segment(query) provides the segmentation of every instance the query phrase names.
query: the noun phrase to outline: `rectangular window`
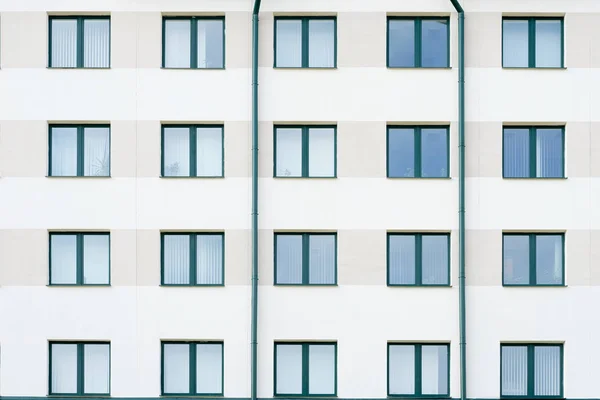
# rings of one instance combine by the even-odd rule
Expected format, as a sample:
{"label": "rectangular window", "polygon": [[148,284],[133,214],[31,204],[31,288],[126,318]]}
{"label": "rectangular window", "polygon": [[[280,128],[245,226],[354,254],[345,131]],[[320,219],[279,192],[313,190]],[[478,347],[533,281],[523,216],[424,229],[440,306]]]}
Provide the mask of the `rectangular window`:
{"label": "rectangular window", "polygon": [[395,178],[445,178],[449,177],[449,127],[429,126],[416,127],[406,126],[389,126],[387,130],[387,169],[388,177]]}
{"label": "rectangular window", "polygon": [[530,398],[563,398],[563,346],[559,344],[501,344],[501,397]]}
{"label": "rectangular window", "polygon": [[162,241],[162,280],[161,285],[224,285],[224,233],[163,233],[161,237]]}
{"label": "rectangular window", "polygon": [[314,233],[310,234],[304,233],[280,233],[275,235],[275,285],[335,285],[337,281],[337,238],[336,234]]}
{"label": "rectangular window", "polygon": [[224,17],[163,17],[163,68],[189,68],[212,69],[222,69],[225,65],[225,40]]}
{"label": "rectangular window", "polygon": [[275,17],[275,68],[336,68],[337,43],[336,32],[336,17]]}
{"label": "rectangular window", "polygon": [[110,344],[103,342],[77,343],[70,342],[50,342],[49,347],[50,368],[49,395],[110,395]]}
{"label": "rectangular window", "polygon": [[433,397],[449,397],[449,344],[420,344],[388,343],[388,396],[403,396],[432,398]]}
{"label": "rectangular window", "polygon": [[337,388],[337,343],[275,343],[275,396],[336,396]]}
{"label": "rectangular window", "polygon": [[223,342],[162,342],[162,395],[223,395],[223,373],[224,369],[223,354]]}
{"label": "rectangular window", "polygon": [[109,233],[61,233],[50,233],[50,285],[110,285],[110,238]]}
{"label": "rectangular window", "polygon": [[49,67],[62,68],[110,68],[110,16],[88,16],[84,17],[68,16],[51,16],[49,22]]}
{"label": "rectangular window", "polygon": [[394,68],[435,67],[440,68],[449,67],[449,17],[388,17],[388,67]]}
{"label": "rectangular window", "polygon": [[106,177],[110,176],[110,127],[106,125],[50,125],[49,130],[49,176],[63,176],[67,177],[86,176]]}
{"label": "rectangular window", "polygon": [[336,127],[332,126],[277,126],[274,131],[275,159],[274,165],[275,169],[274,177],[336,177]]}
{"label": "rectangular window", "polygon": [[503,67],[524,68],[562,68],[564,55],[563,45],[563,18],[536,18],[512,17],[503,19]]}
{"label": "rectangular window", "polygon": [[516,285],[533,286],[564,286],[564,234],[539,234],[511,233],[503,235],[503,285],[508,286]]}
{"label": "rectangular window", "polygon": [[449,285],[450,258],[449,254],[450,240],[450,234],[403,234],[389,233],[388,238],[387,274],[388,286],[441,286]]}
{"label": "rectangular window", "polygon": [[503,165],[505,178],[564,178],[564,127],[511,127],[503,127]]}
{"label": "rectangular window", "polygon": [[195,125],[163,125],[162,130],[162,177],[224,177],[224,149],[223,140],[224,130],[223,126]]}

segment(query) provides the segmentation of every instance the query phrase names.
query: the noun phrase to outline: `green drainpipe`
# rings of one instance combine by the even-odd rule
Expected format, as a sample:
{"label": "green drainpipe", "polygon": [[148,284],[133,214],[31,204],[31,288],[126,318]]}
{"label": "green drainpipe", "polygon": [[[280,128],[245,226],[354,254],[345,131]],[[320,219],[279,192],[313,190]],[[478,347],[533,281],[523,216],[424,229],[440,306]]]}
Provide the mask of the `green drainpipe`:
{"label": "green drainpipe", "polygon": [[458,0],[450,0],[452,4],[458,13],[458,26],[459,92],[459,318],[460,340],[460,382],[461,400],[467,400],[466,346],[466,307],[465,284],[465,92],[464,39],[464,11]]}
{"label": "green drainpipe", "polygon": [[252,271],[251,320],[251,400],[257,400],[257,352],[258,296],[258,185],[258,66],[259,44],[258,38],[259,34],[259,20],[258,15],[261,4],[261,0],[254,0],[252,19]]}

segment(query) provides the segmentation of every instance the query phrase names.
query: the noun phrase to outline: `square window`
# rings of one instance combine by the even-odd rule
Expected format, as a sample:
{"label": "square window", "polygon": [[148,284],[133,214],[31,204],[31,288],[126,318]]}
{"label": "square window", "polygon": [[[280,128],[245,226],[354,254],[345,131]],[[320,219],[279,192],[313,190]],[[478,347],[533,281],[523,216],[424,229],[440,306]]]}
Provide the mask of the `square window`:
{"label": "square window", "polygon": [[422,397],[449,397],[449,344],[428,344],[388,343],[388,396],[399,396]]}
{"label": "square window", "polygon": [[162,366],[163,372],[162,395],[223,395],[223,342],[162,342]]}
{"label": "square window", "polygon": [[163,68],[170,68],[222,69],[225,65],[225,40],[224,17],[164,17],[163,22]]}
{"label": "square window", "polygon": [[336,67],[337,42],[336,37],[336,17],[275,17],[275,68],[332,68]]}
{"label": "square window", "polygon": [[336,271],[337,257],[336,253],[337,243],[336,234],[295,234],[281,233],[275,235],[275,285],[335,285],[337,281]]}
{"label": "square window", "polygon": [[564,234],[514,234],[503,235],[503,285],[508,286],[564,286]]}
{"label": "square window", "polygon": [[522,68],[563,68],[563,18],[534,18],[512,17],[503,19],[503,67]]}
{"label": "square window", "polygon": [[72,342],[50,342],[50,382],[49,395],[110,395],[110,344],[101,342],[80,343]]}
{"label": "square window", "polygon": [[223,140],[224,130],[223,126],[195,125],[163,125],[162,130],[162,177],[224,177],[224,149]]}
{"label": "square window", "polygon": [[89,16],[85,17],[69,16],[51,16],[49,22],[49,67],[54,68],[110,68],[110,18],[106,16]]}
{"label": "square window", "polygon": [[287,396],[335,396],[337,379],[337,343],[275,343],[275,397],[280,395]]}
{"label": "square window", "polygon": [[387,173],[389,178],[449,178],[449,128],[433,126],[412,127],[408,126],[389,126],[387,130]]}
{"label": "square window", "polygon": [[503,173],[505,178],[564,178],[564,127],[503,127]]}
{"label": "square window", "polygon": [[61,233],[50,233],[50,285],[110,285],[110,237],[108,233]]}
{"label": "square window", "polygon": [[449,67],[449,18],[445,17],[388,17],[388,67],[397,68],[407,67],[440,68]]}
{"label": "square window", "polygon": [[450,261],[449,248],[450,234],[402,234],[390,233],[388,237],[388,286],[446,286],[450,284],[449,279]]}
{"label": "square window", "polygon": [[162,233],[162,285],[224,285],[224,233]]}
{"label": "square window", "polygon": [[78,177],[110,177],[110,127],[105,125],[51,125],[49,129],[49,176]]}
{"label": "square window", "polygon": [[280,126],[275,128],[274,140],[275,146],[274,177],[299,177],[322,178],[336,178],[336,128],[331,126]]}

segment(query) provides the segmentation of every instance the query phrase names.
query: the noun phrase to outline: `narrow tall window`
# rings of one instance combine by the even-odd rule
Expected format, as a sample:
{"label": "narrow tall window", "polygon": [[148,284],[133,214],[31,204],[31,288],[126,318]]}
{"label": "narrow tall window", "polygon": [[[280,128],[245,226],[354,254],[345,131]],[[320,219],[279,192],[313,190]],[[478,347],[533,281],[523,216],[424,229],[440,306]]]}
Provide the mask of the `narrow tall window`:
{"label": "narrow tall window", "polygon": [[503,127],[503,162],[505,178],[564,178],[564,127]]}
{"label": "narrow tall window", "polygon": [[224,285],[224,235],[220,233],[162,233],[162,285]]}
{"label": "narrow tall window", "polygon": [[102,342],[77,343],[71,342],[51,342],[49,348],[50,368],[49,395],[101,395],[106,396],[110,395],[110,344]]}
{"label": "narrow tall window", "polygon": [[449,275],[450,265],[449,248],[450,236],[446,234],[395,234],[388,234],[388,286],[429,286],[449,285]]}
{"label": "narrow tall window", "polygon": [[388,67],[394,68],[409,67],[449,67],[449,17],[388,17]]}
{"label": "narrow tall window", "polygon": [[311,234],[289,233],[275,234],[275,285],[335,285],[337,281],[336,271],[337,255],[337,241],[336,234],[315,233]]}
{"label": "narrow tall window", "polygon": [[224,68],[225,62],[224,42],[225,43],[224,17],[163,17],[163,68],[184,68],[217,69]]}
{"label": "narrow tall window", "polygon": [[50,285],[110,285],[110,239],[108,233],[61,233],[50,233]]}
{"label": "narrow tall window", "polygon": [[223,177],[224,152],[223,139],[223,126],[195,125],[163,125],[162,130],[162,177]]}
{"label": "narrow tall window", "polygon": [[275,343],[275,396],[335,396],[337,391],[337,343]]}
{"label": "narrow tall window", "polygon": [[387,132],[387,167],[388,177],[395,178],[444,178],[449,177],[449,128],[432,126],[413,127],[407,126],[389,126]]}
{"label": "narrow tall window", "polygon": [[162,342],[162,395],[223,395],[223,342]]}
{"label": "narrow tall window", "polygon": [[110,18],[106,16],[88,16],[84,17],[70,16],[51,16],[49,22],[49,67],[62,68],[110,68]]}
{"label": "narrow tall window", "polygon": [[334,68],[336,64],[336,18],[332,17],[276,17],[275,22],[275,68]]}
{"label": "narrow tall window", "polygon": [[274,143],[275,147],[274,176],[279,177],[336,177],[336,127],[330,126],[277,126],[275,130]]}
{"label": "narrow tall window", "polygon": [[388,396],[397,396],[424,397],[428,398],[437,397],[449,397],[449,344],[428,344],[388,343]]}
{"label": "narrow tall window", "polygon": [[503,285],[508,286],[517,285],[532,286],[564,286],[564,234],[536,234],[512,233],[503,235]]}
{"label": "narrow tall window", "polygon": [[563,67],[564,52],[563,47],[563,19],[554,17],[550,18],[535,18],[511,17],[503,19],[503,67],[530,68],[559,68]]}
{"label": "narrow tall window", "polygon": [[48,170],[49,176],[62,176],[66,177],[85,176],[105,177],[110,176],[110,127],[106,125],[51,125],[49,129],[49,166]]}
{"label": "narrow tall window", "polygon": [[563,398],[563,346],[559,344],[501,344],[501,397],[528,398]]}

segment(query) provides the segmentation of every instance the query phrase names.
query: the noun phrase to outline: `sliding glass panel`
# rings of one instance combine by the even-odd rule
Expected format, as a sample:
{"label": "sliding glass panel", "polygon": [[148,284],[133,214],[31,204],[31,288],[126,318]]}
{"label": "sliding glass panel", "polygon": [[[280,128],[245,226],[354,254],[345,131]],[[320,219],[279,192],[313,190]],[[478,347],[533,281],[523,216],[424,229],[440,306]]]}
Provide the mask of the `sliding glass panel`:
{"label": "sliding glass panel", "polygon": [[163,354],[164,370],[164,393],[189,393],[190,389],[189,378],[190,378],[189,367],[189,344],[164,344],[164,356]]}
{"label": "sliding glass panel", "polygon": [[388,172],[390,177],[415,177],[415,152],[415,138],[414,129],[410,128],[389,128],[388,151]]}
{"label": "sliding glass panel", "polygon": [[51,19],[51,33],[52,37],[51,42],[51,67],[77,67],[77,20],[73,19]]}
{"label": "sliding glass panel", "polygon": [[83,242],[84,261],[83,270],[83,284],[109,284],[109,272],[110,268],[109,263],[109,235],[83,235]]}
{"label": "sliding glass panel", "polygon": [[562,21],[558,20],[535,20],[535,49],[536,67],[562,67]]}
{"label": "sliding glass panel", "polygon": [[413,235],[390,235],[389,238],[389,284],[416,284],[415,236]]}
{"label": "sliding glass panel", "polygon": [[563,177],[563,131],[559,128],[538,128],[536,131],[536,153],[537,157],[536,164],[536,177]]}
{"label": "sliding glass panel", "polygon": [[50,238],[51,254],[50,267],[51,271],[50,282],[52,284],[77,284],[77,249],[77,240],[75,235],[51,235]]}
{"label": "sliding glass panel", "polygon": [[504,135],[503,151],[504,155],[504,176],[508,178],[521,178],[530,176],[530,148],[529,129],[515,128],[504,128]]}
{"label": "sliding glass panel", "polygon": [[335,235],[309,235],[309,284],[335,284],[335,260],[336,256]]}
{"label": "sliding glass panel", "polygon": [[197,43],[197,64],[198,68],[223,68],[223,52],[224,48],[223,41],[223,20],[197,20],[197,27],[198,38]]}
{"label": "sliding glass panel", "polygon": [[52,344],[51,365],[51,386],[50,390],[51,394],[77,394],[77,344]]}
{"label": "sliding glass panel", "polygon": [[211,177],[223,175],[223,158],[222,128],[218,127],[213,128],[196,128],[197,142],[197,176],[204,176]]}
{"label": "sliding glass panel", "polygon": [[222,373],[223,369],[222,360],[222,344],[196,344],[196,392],[199,394],[218,394],[222,392]]}
{"label": "sliding glass panel", "polygon": [[110,129],[107,127],[84,127],[84,176],[109,176],[110,172],[110,141],[109,143]]}
{"label": "sliding glass panel", "polygon": [[276,176],[281,177],[298,177],[302,176],[302,130],[299,128],[277,128],[276,133]]}
{"label": "sliding glass panel", "polygon": [[164,259],[163,272],[164,275],[163,280],[164,284],[190,284],[190,240],[189,235],[164,235],[164,242],[163,255]]}
{"label": "sliding glass panel", "polygon": [[191,64],[191,20],[164,20],[165,37],[164,62],[166,68],[190,68]]}
{"label": "sliding glass panel", "polygon": [[415,349],[414,345],[391,345],[389,348],[389,366],[388,375],[389,395],[411,395],[415,394]]}
{"label": "sliding glass panel", "polygon": [[335,394],[335,345],[309,345],[309,394]]}
{"label": "sliding glass panel", "polygon": [[309,128],[309,156],[308,175],[311,177],[335,177],[335,130],[332,128]]}
{"label": "sliding glass panel", "polygon": [[441,395],[448,394],[448,346],[442,345],[438,346],[430,345],[422,345],[422,395]]}
{"label": "sliding glass panel", "polygon": [[317,19],[308,21],[309,36],[308,40],[309,56],[309,67],[335,67],[335,24],[333,20],[321,20]]}
{"label": "sliding glass panel", "polygon": [[501,377],[501,383],[502,391],[501,395],[506,396],[527,396],[527,346],[502,346],[501,348],[502,354]]}
{"label": "sliding glass panel", "polygon": [[164,176],[190,176],[190,141],[189,128],[169,127],[164,127],[164,134],[163,158],[164,162]]}
{"label": "sliding glass panel", "polygon": [[560,235],[540,235],[536,237],[536,284],[563,284],[563,237]]}
{"label": "sliding glass panel", "polygon": [[391,67],[415,67],[415,20],[389,20],[388,45],[388,65]]}
{"label": "sliding glass panel", "polygon": [[529,24],[527,20],[503,20],[503,67],[529,67]]}
{"label": "sliding glass panel", "polygon": [[559,346],[535,346],[534,351],[534,396],[560,396],[561,392],[560,388],[561,384],[561,359]]}
{"label": "sliding glass panel", "polygon": [[77,176],[77,128],[73,127],[52,127],[51,130],[51,176]]}
{"label": "sliding glass panel", "polygon": [[223,278],[222,273],[223,271],[223,235],[197,235],[197,284],[223,284]]}
{"label": "sliding glass panel", "polygon": [[87,394],[108,394],[110,391],[110,346],[107,344],[84,344],[84,392]]}
{"label": "sliding glass panel", "polygon": [[275,67],[302,67],[302,24],[301,20],[276,20],[276,48],[275,50],[276,58]]}
{"label": "sliding glass panel", "polygon": [[302,394],[302,345],[276,345],[276,386],[275,390],[276,394]]}
{"label": "sliding glass panel", "polygon": [[449,284],[448,279],[449,257],[448,236],[444,235],[424,235],[422,238],[422,284],[435,284],[440,285]]}
{"label": "sliding glass panel", "polygon": [[421,131],[421,177],[448,177],[448,137],[446,129],[432,128],[423,128]]}
{"label": "sliding glass panel", "polygon": [[517,285],[519,284],[526,285],[530,283],[529,274],[530,263],[529,262],[529,236],[525,235],[505,235],[503,239],[504,241],[504,284],[510,284]]}
{"label": "sliding glass panel", "polygon": [[277,235],[275,239],[276,241],[276,283],[281,284],[302,284],[302,235]]}
{"label": "sliding glass panel", "polygon": [[448,67],[448,48],[449,44],[448,35],[448,20],[422,20],[422,42],[421,65],[423,67]]}
{"label": "sliding glass panel", "polygon": [[84,27],[84,67],[89,68],[109,68],[110,46],[110,24],[108,19],[86,19],[83,21]]}

